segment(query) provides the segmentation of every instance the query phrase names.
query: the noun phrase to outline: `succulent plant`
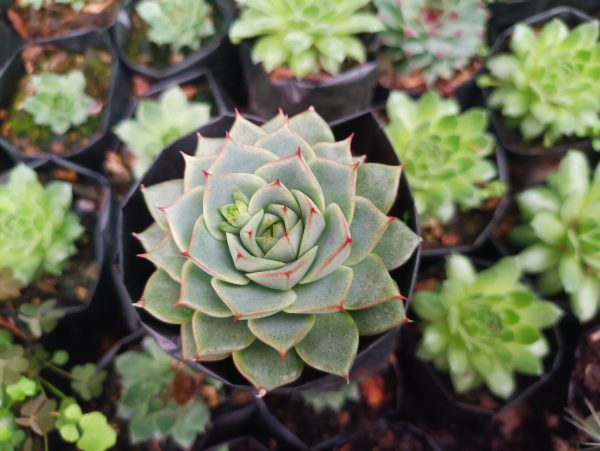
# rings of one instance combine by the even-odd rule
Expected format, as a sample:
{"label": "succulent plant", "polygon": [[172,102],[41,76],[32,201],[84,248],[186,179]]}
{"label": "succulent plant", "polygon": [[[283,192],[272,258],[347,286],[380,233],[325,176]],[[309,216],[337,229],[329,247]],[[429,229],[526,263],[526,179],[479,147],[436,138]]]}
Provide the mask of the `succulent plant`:
{"label": "succulent plant", "polygon": [[200,376],[184,365],[180,364],[167,354],[149,337],[142,342],[142,351],[128,351],[116,358],[116,369],[121,379],[122,392],[119,403],[119,416],[129,421],[129,434],[131,444],[150,441],[152,438],[163,439],[169,438],[183,448],[189,448],[193,443],[197,435],[203,433],[210,419],[210,411],[208,401],[199,389],[200,383],[215,390],[221,390],[221,385],[218,381]]}
{"label": "succulent plant", "polygon": [[517,200],[523,224],[513,230],[512,237],[515,242],[525,248],[519,255],[520,264],[526,272],[538,275],[536,282],[541,293],[545,295],[557,294],[563,290],[570,296],[571,306],[576,316],[582,321],[590,320],[600,308],[600,169],[596,168],[593,177],[585,155],[581,152],[572,150],[568,152],[561,162],[558,172],[549,175],[545,184],[534,187],[519,194]]}
{"label": "succulent plant", "polygon": [[515,372],[538,376],[544,373],[542,358],[549,353],[549,345],[541,330],[555,324],[562,314],[561,310],[552,303],[540,300],[535,293],[520,282],[521,272],[516,258],[505,258],[489,268],[477,273],[472,262],[464,256],[456,254],[449,257],[446,267],[446,279],[432,291],[421,291],[415,294],[412,306],[422,322],[423,333],[418,352],[420,358],[433,363],[439,371],[449,371],[454,388],[459,394],[472,391],[484,383],[494,395],[504,398],[510,397],[515,389]]}
{"label": "succulent plant", "polygon": [[133,170],[136,177],[140,177],[150,165],[159,152],[176,140],[198,128],[210,120],[211,108],[209,104],[201,102],[189,102],[183,90],[178,86],[174,86],[163,92],[158,100],[146,99],[140,101],[136,111],[135,119],[128,119],[121,122],[115,127],[115,133],[133,154],[135,158]]}
{"label": "succulent plant", "polygon": [[74,10],[79,11],[84,8],[86,4],[92,2],[92,0],[19,0],[19,4],[24,7],[31,7],[34,9],[39,10],[47,6],[55,4],[65,4],[71,6]]}
{"label": "succulent plant", "polygon": [[566,420],[587,436],[587,441],[577,441],[577,449],[582,450],[588,450],[590,451],[600,449],[600,415],[594,408],[591,402],[587,399],[585,399],[586,405],[591,414],[586,418],[581,417],[571,410],[567,411],[568,415]]}
{"label": "succulent plant", "polygon": [[150,41],[158,45],[169,45],[171,50],[177,52],[185,48],[193,50],[199,49],[203,38],[211,36],[215,31],[212,8],[206,0],[142,0],[135,8],[136,12],[148,26],[147,36]]}
{"label": "succulent plant", "polygon": [[400,75],[420,72],[427,84],[432,84],[438,80],[449,80],[460,70],[469,65],[475,58],[483,53],[487,13],[484,5],[478,0],[413,0],[401,2],[394,0],[374,0],[385,29],[381,34],[384,49],[392,58],[396,70]]}
{"label": "succulent plant", "polygon": [[480,77],[479,86],[492,88],[488,101],[489,106],[500,111],[510,127],[518,128],[523,138],[527,141],[542,137],[544,146],[549,147],[561,138],[577,136],[591,136],[598,123],[598,115],[600,111],[600,79],[596,74],[600,61],[599,25],[597,21],[584,23],[571,30],[559,19],[554,19],[543,26],[538,33],[531,25],[517,24],[510,40],[510,52],[500,54],[490,59],[486,65],[490,74]]}
{"label": "succulent plant", "polygon": [[34,170],[20,163],[10,171],[8,182],[0,186],[0,268],[11,270],[3,272],[3,279],[12,279],[24,287],[43,274],[60,275],[66,262],[76,251],[75,242],[82,234],[84,230],[75,214],[70,211],[72,200],[72,189],[69,183],[51,181],[44,186],[40,183]]}
{"label": "succulent plant", "polygon": [[347,377],[357,352],[360,335],[376,335],[400,325],[405,318],[402,295],[388,271],[405,264],[420,240],[400,219],[386,216],[395,201],[402,167],[370,163],[351,157],[351,138],[337,142],[324,120],[312,109],[288,119],[282,113],[260,127],[238,115],[226,138],[200,138],[195,156],[184,155],[186,162],[183,180],[172,180],[142,189],[146,203],[156,222],[138,236],[147,252],[141,255],[158,267],[147,282],[141,301],[136,304],[163,322],[181,325],[183,357],[201,361],[222,360],[232,355],[237,368],[261,393],[299,379],[305,363],[322,371]]}
{"label": "succulent plant", "polygon": [[252,58],[255,64],[262,63],[265,71],[269,73],[278,68],[289,67],[296,78],[301,79],[310,74],[316,74],[323,71],[333,75],[338,74],[346,61],[364,63],[366,59],[366,49],[364,43],[355,35],[380,32],[383,27],[375,15],[363,9],[369,4],[370,0],[331,0],[326,2],[315,0],[292,0],[283,2],[278,0],[236,0],[241,9],[240,17],[233,23],[230,33],[230,40],[236,44],[245,39],[255,39],[252,50]]}
{"label": "succulent plant", "polygon": [[306,404],[310,405],[317,414],[328,410],[335,412],[340,412],[343,407],[348,403],[358,402],[360,399],[360,392],[358,382],[353,382],[351,383],[345,384],[335,390],[330,390],[310,389],[301,392],[302,397]]}
{"label": "succulent plant", "polygon": [[485,200],[501,196],[506,190],[505,184],[497,179],[498,175],[495,164],[488,158],[495,153],[495,141],[487,131],[488,119],[485,110],[476,108],[460,113],[458,104],[454,99],[443,100],[435,91],[429,91],[415,101],[403,92],[393,91],[388,99],[387,108],[388,123],[385,130],[401,161],[407,165],[405,169],[414,194],[417,209],[423,221],[435,220],[446,223],[456,215],[457,211],[481,207]]}
{"label": "succulent plant", "polygon": [[95,105],[95,100],[85,93],[86,81],[83,73],[78,69],[65,74],[60,74],[49,72],[45,72],[32,76],[31,83],[34,93],[26,97],[23,105],[26,112],[32,115],[36,124],[49,127],[56,134],[65,134],[71,127],[80,125],[86,122],[91,108]]}

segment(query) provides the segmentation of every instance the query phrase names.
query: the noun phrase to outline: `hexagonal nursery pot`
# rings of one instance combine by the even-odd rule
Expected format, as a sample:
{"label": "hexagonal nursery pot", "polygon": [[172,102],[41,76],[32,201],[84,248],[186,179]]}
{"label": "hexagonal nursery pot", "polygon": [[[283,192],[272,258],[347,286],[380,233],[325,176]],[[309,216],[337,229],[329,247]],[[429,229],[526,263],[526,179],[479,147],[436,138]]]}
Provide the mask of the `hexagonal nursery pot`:
{"label": "hexagonal nursery pot", "polygon": [[[29,54],[28,59],[40,56],[39,49],[43,49],[41,56],[48,59],[57,54],[72,55],[73,59],[65,69],[70,69],[76,60],[74,55],[88,54],[82,69],[96,74],[99,92],[98,97],[94,99],[101,102],[102,109],[97,115],[88,117],[87,122],[77,128],[77,136],[70,143],[64,139],[65,135],[56,135],[50,132],[49,128],[35,125],[29,114],[21,110],[14,113],[23,115],[16,120],[22,125],[27,119],[31,129],[21,130],[17,136],[11,133],[13,126],[8,119],[0,121],[0,144],[11,156],[16,161],[44,161],[54,158],[58,152],[61,157],[82,165],[99,169],[109,134],[110,127],[120,115],[128,100],[128,85],[118,63],[118,59],[106,32],[90,31],[73,34],[59,38],[46,40],[37,44],[31,43],[22,48],[12,56],[5,69],[0,75],[0,108],[10,112],[21,101],[15,97],[22,90],[21,83],[27,73],[26,66],[22,57]],[[32,143],[30,130],[44,137]],[[110,72],[108,76],[100,71],[108,64]],[[111,61],[101,61],[100,57]],[[54,153],[50,147],[55,146]]]}
{"label": "hexagonal nursery pot", "polygon": [[[540,138],[530,142],[525,141],[518,130],[508,127],[500,112],[496,110],[490,111],[492,125],[502,147],[508,151],[509,159],[517,157],[520,164],[528,162],[533,165],[539,164],[542,159],[551,159],[563,155],[568,149],[577,149],[586,150],[591,149],[591,140],[587,138],[563,138],[550,148],[544,148]],[[556,18],[561,19],[571,28],[586,22],[593,21],[593,18],[576,9],[563,7],[559,7],[531,17],[522,22],[537,28]],[[510,28],[500,35],[496,40],[490,52],[489,59],[500,53],[507,51],[514,28]],[[490,88],[482,90],[487,101],[491,92]]]}
{"label": "hexagonal nursery pot", "polygon": [[[107,289],[103,269],[107,248],[107,229],[110,211],[111,195],[108,181],[98,174],[69,162],[57,159],[41,162],[35,162],[30,165],[36,172],[42,183],[52,180],[68,181],[73,187],[73,203],[71,209],[80,219],[85,231],[82,237],[76,243],[78,252],[70,258],[68,263],[60,276],[51,276],[45,275],[39,280],[22,289],[19,297],[12,300],[13,309],[21,303],[38,299],[44,300],[54,298],[57,302],[57,308],[66,315],[60,324],[70,324],[90,320],[90,314],[97,311],[104,299]],[[0,175],[0,183],[6,183],[7,172]],[[6,300],[3,304],[4,312],[8,305]]]}
{"label": "hexagonal nursery pot", "polygon": [[[561,370],[564,357],[564,345],[562,332],[559,323],[543,332],[549,343],[550,349],[543,362],[545,373],[539,377],[530,376],[519,373],[516,374],[516,391],[507,401],[494,396],[484,387],[464,395],[456,395],[448,374],[438,371],[432,363],[424,361],[417,357],[416,350],[421,334],[415,327],[402,329],[402,367],[407,369],[407,383],[414,387],[420,403],[427,411],[437,415],[446,415],[458,421],[472,422],[487,421],[495,414],[507,411],[528,399],[556,378]],[[445,260],[441,258],[427,259],[427,265],[420,272],[420,277],[427,275],[439,281],[443,278]],[[493,263],[483,260],[473,259],[478,271],[490,267]],[[409,317],[415,315],[409,311]]]}
{"label": "hexagonal nursery pot", "polygon": [[543,10],[548,0],[500,0],[488,5],[491,16],[489,20],[489,26],[492,37],[496,37],[511,26],[528,18]]}
{"label": "hexagonal nursery pot", "polygon": [[251,51],[249,44],[241,43],[240,52],[248,97],[250,111],[263,119],[267,119],[277,114],[279,108],[291,115],[305,110],[312,105],[325,120],[330,121],[346,117],[367,109],[371,102],[377,81],[378,67],[377,62],[373,60],[330,77],[319,80],[301,79],[290,79],[274,81],[264,70],[262,64],[254,64],[250,55]]}
{"label": "hexagonal nursery pot", "polygon": [[[153,220],[145,205],[140,186],[136,186],[124,203],[122,211],[121,244],[124,286],[129,302],[137,302],[154,267],[151,263],[135,256],[143,251],[138,240],[131,235],[147,228]],[[398,164],[398,160],[382,130],[372,115],[368,113],[331,125],[336,139],[344,139],[354,132],[353,148],[358,153],[367,155],[367,161],[389,164]],[[149,186],[165,181],[182,177],[185,163],[179,152],[194,153],[197,139],[194,133],[166,148],[139,183]],[[350,375],[351,381],[356,375],[371,374],[386,364],[388,356],[392,352],[397,329],[376,336],[361,338],[356,359]],[[159,342],[162,348],[178,358],[182,359],[182,346],[178,329],[157,320],[140,308],[140,317],[144,326]],[[250,389],[248,383],[235,368],[231,359],[221,361],[200,363],[191,361],[192,366],[235,387]],[[414,232],[419,233],[413,199],[405,176],[402,174],[397,198],[390,214],[403,220]],[[419,257],[418,249],[403,266],[391,272],[401,292],[408,297],[412,289]],[[313,387],[339,380],[339,376],[328,375],[307,367],[293,386],[277,390],[290,390]],[[200,130],[203,136],[222,137],[234,121],[234,117],[226,116]]]}

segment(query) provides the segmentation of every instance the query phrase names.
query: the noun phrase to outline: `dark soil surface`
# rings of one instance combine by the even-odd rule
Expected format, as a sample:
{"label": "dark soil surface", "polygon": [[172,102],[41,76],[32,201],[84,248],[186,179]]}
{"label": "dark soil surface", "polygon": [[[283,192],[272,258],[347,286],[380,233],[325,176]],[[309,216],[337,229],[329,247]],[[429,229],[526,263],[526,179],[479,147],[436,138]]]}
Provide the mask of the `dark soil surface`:
{"label": "dark soil surface", "polygon": [[[83,54],[70,53],[52,45],[28,47],[21,53],[26,72],[25,76],[18,82],[12,102],[8,110],[0,110],[0,134],[8,141],[27,155],[33,155],[41,153],[69,154],[88,144],[100,125],[111,82],[112,55],[107,51],[90,48]],[[33,116],[23,109],[23,100],[31,91],[31,77],[42,72],[66,73],[72,70],[81,70],[86,78],[86,93],[97,101],[92,113],[84,124],[72,128],[63,135],[55,135],[49,127],[36,125]]]}
{"label": "dark soil surface", "polygon": [[369,428],[361,433],[357,434],[344,443],[339,447],[339,451],[362,451],[366,450],[389,451],[433,451],[433,448],[421,432],[403,423],[394,423],[387,425],[383,425],[379,428]]}

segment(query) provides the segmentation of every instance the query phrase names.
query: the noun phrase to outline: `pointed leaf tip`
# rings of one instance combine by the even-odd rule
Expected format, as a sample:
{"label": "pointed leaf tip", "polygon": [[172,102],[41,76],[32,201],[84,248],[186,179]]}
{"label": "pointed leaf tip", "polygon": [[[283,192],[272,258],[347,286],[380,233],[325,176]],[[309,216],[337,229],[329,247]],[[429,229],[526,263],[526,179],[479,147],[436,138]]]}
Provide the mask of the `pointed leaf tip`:
{"label": "pointed leaf tip", "polygon": [[299,146],[296,152],[296,156],[301,157],[302,155],[301,149]]}
{"label": "pointed leaf tip", "polygon": [[257,392],[257,398],[262,398],[267,394],[267,390],[263,388],[260,388]]}
{"label": "pointed leaf tip", "polygon": [[187,251],[182,251],[180,254],[182,257],[189,258],[190,256],[189,252]]}
{"label": "pointed leaf tip", "polygon": [[410,324],[415,322],[406,316],[404,316],[402,320],[402,324]]}
{"label": "pointed leaf tip", "polygon": [[313,112],[315,112],[315,110],[314,106],[310,105],[312,106],[309,106],[308,111]]}
{"label": "pointed leaf tip", "polygon": [[134,303],[133,304],[134,307],[139,308],[144,308],[145,304],[145,303],[144,299],[140,299],[138,302]]}

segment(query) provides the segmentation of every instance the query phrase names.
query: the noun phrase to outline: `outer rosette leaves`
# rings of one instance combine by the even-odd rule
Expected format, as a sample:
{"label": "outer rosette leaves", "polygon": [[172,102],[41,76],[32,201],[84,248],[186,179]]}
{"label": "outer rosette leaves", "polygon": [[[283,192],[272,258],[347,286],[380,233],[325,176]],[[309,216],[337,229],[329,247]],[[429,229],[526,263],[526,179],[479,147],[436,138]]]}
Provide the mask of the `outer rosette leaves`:
{"label": "outer rosette leaves", "polygon": [[[184,357],[199,360],[219,360],[232,356],[237,369],[259,390],[267,391],[298,379],[305,364],[347,378],[358,350],[359,334],[375,335],[400,325],[404,317],[403,296],[388,272],[406,263],[418,245],[419,238],[399,219],[386,216],[395,199],[388,187],[398,190],[401,168],[369,163],[354,163],[350,149],[350,140],[335,142],[331,129],[315,111],[311,110],[289,119],[281,114],[260,127],[238,115],[226,138],[199,138],[195,156],[187,156],[183,180],[165,182],[144,189],[144,198],[156,222],[137,236],[147,251],[144,255],[158,267],[147,283],[142,301],[137,304],[165,323],[181,325]],[[383,189],[380,184],[383,179],[390,184]]]}
{"label": "outer rosette leaves", "polygon": [[415,294],[412,306],[419,317],[423,332],[418,351],[419,358],[432,362],[440,371],[449,371],[455,391],[461,393],[472,391],[483,383],[496,396],[506,399],[514,393],[516,387],[515,372],[541,377],[544,371],[543,359],[549,351],[549,346],[542,330],[555,324],[562,315],[562,311],[552,303],[541,301],[535,293],[519,282],[522,273],[515,258],[506,258],[486,270],[476,273],[474,266],[465,256],[453,255],[448,261],[446,268],[446,280],[434,291],[422,291]]}
{"label": "outer rosette leaves", "polygon": [[520,194],[517,199],[522,218],[523,224],[515,229],[512,237],[516,243],[524,247],[519,256],[519,261],[526,272],[536,274],[538,287],[543,294],[551,295],[564,291],[569,295],[574,313],[583,322],[593,318],[600,307],[600,169],[596,169],[592,175],[586,156],[578,151],[570,150],[562,161],[558,172],[550,175],[544,185],[534,187]]}

